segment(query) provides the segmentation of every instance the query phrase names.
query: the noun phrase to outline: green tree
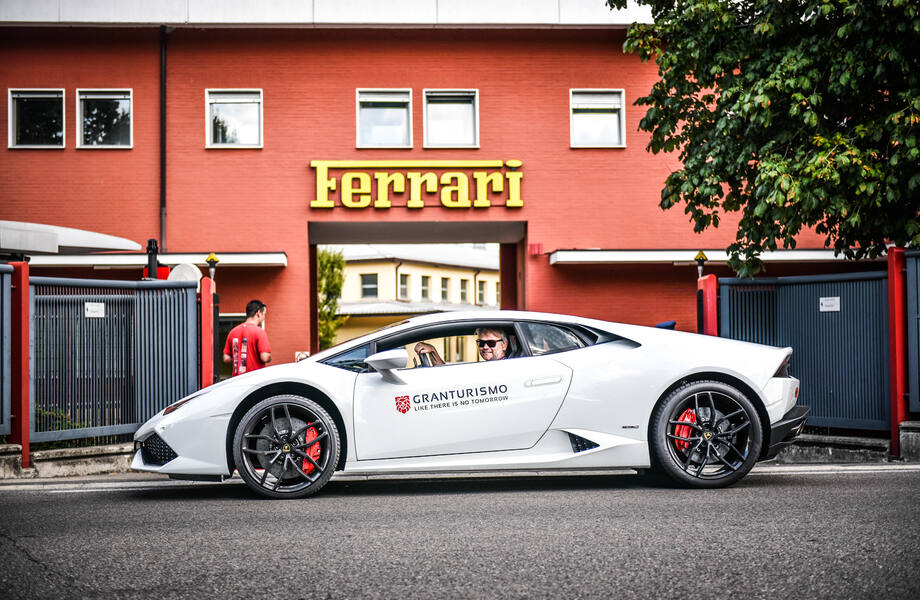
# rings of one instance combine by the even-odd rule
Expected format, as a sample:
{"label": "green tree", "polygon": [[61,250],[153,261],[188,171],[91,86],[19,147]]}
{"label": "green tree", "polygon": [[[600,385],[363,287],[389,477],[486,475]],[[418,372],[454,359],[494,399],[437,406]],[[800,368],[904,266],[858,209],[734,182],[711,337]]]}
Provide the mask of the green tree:
{"label": "green tree", "polygon": [[[628,31],[625,50],[657,63],[660,79],[636,104],[649,107],[639,127],[651,133],[650,152],[678,152],[683,167],[667,176],[660,203],[664,210],[682,203],[697,232],[719,225],[720,215],[741,211],[736,241],[729,246],[732,268],[745,277],[761,270],[760,253],[780,247],[795,248],[795,236],[809,226],[825,237],[825,244],[848,258],[876,257],[885,251],[886,243],[920,245],[920,7],[915,0],[739,0],[637,1],[651,7],[654,24],[634,24]],[[627,0],[607,0],[609,7],[623,8]]]}
{"label": "green tree", "polygon": [[333,251],[320,248],[317,252],[317,277],[318,311],[319,343],[320,349],[324,349],[333,345],[336,334],[339,329],[347,320],[347,316],[337,318],[338,304],[344,281],[345,261],[341,251]]}

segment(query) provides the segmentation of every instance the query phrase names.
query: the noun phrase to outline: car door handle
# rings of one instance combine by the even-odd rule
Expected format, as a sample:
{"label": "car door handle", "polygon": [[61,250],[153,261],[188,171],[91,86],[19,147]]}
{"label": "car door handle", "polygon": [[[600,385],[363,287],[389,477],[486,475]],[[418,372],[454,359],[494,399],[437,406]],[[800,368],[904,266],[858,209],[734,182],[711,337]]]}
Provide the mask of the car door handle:
{"label": "car door handle", "polygon": [[563,378],[560,376],[551,376],[545,377],[536,378],[529,380],[525,382],[525,387],[535,387],[545,385],[549,385],[561,382]]}

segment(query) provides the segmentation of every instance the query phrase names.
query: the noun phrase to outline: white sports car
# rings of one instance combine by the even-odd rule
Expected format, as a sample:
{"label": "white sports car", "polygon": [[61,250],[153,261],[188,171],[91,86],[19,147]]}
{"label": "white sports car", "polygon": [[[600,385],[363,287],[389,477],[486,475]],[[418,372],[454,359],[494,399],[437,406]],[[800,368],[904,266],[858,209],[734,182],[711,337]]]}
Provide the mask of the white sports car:
{"label": "white sports car", "polygon": [[570,469],[628,467],[662,473],[681,485],[708,488],[731,485],[750,471],[756,461],[772,457],[802,431],[809,408],[796,405],[800,382],[786,370],[793,349],[769,347],[708,336],[561,315],[510,311],[438,313],[412,318],[336,346],[300,362],[261,369],[200,390],[163,410],[137,430],[132,468],[187,479],[221,480],[237,472],[254,491],[273,498],[296,498],[318,493],[336,470],[366,474],[493,470]]}

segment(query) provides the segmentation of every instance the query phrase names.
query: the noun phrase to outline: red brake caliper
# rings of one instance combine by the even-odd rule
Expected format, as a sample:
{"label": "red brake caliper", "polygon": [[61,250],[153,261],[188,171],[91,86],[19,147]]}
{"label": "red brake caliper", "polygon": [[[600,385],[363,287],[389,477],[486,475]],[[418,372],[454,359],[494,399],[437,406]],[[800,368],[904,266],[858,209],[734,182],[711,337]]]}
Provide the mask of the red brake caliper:
{"label": "red brake caliper", "polygon": [[[306,450],[306,454],[315,461],[318,462],[321,452],[320,443],[317,442],[311,446]],[[305,443],[308,443],[318,437],[318,433],[316,429],[311,427],[305,431]],[[302,466],[303,471],[308,474],[315,468],[311,462],[305,458],[303,461]]]}
{"label": "red brake caliper", "polygon": [[[692,430],[691,426],[683,425],[679,425],[675,427],[674,435],[679,437],[686,438],[690,437]],[[686,409],[679,418],[677,421],[691,423],[696,423],[696,413],[691,409]],[[690,442],[676,439],[674,441],[675,445],[678,450],[687,450],[690,446]]]}

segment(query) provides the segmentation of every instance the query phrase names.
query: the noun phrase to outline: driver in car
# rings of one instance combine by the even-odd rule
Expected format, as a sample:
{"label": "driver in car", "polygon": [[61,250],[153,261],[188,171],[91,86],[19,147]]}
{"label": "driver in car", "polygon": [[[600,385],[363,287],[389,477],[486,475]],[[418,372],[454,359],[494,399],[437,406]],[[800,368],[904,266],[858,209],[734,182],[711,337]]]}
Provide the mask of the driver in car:
{"label": "driver in car", "polygon": [[[498,329],[485,327],[476,330],[476,334],[477,338],[476,342],[479,349],[480,356],[486,361],[499,360],[505,358],[508,345],[508,341],[506,336],[502,330]],[[425,342],[418,342],[414,348],[414,350],[419,356],[427,354],[431,360],[431,365],[433,366],[445,364],[443,359],[439,355],[437,351],[432,345]]]}

